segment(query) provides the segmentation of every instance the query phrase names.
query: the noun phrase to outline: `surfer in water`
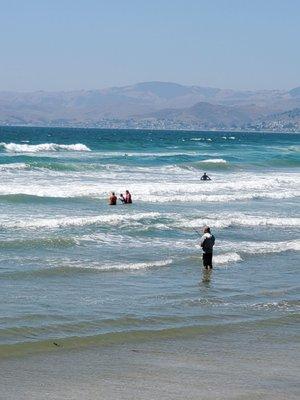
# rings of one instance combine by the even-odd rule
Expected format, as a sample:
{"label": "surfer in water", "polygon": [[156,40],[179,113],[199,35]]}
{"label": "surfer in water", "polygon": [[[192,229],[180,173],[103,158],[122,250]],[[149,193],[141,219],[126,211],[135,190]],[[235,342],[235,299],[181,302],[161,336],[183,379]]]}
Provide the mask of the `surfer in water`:
{"label": "surfer in water", "polygon": [[213,247],[215,243],[215,239],[214,235],[211,234],[210,228],[209,226],[205,226],[203,230],[203,235],[200,240],[200,244],[202,248],[203,252],[203,266],[206,270],[214,268],[213,267],[212,263],[213,251]]}
{"label": "surfer in water", "polygon": [[111,194],[109,198],[109,205],[116,205],[117,203],[117,195],[116,197],[115,192],[111,192]]}
{"label": "surfer in water", "polygon": [[123,194],[121,192],[119,200],[123,203],[122,204],[126,203],[126,200]]}
{"label": "surfer in water", "polygon": [[206,173],[205,171],[203,175],[201,178],[202,181],[211,180],[211,179]]}

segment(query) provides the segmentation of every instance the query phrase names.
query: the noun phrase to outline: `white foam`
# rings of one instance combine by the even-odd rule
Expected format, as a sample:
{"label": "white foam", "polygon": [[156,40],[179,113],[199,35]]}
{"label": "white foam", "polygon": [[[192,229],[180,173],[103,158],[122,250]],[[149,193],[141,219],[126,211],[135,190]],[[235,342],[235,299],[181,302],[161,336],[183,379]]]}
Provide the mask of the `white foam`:
{"label": "white foam", "polygon": [[[287,251],[300,251],[300,240],[293,240],[295,241],[269,242],[224,242],[219,244],[219,248],[230,248],[237,251],[223,253],[214,255],[213,261],[215,265],[222,265],[226,264],[235,263],[243,260],[242,256],[238,253],[247,254],[262,254],[279,253]],[[218,245],[215,246],[218,248]]]}
{"label": "white foam", "polygon": [[195,218],[190,220],[188,219],[181,219],[178,223],[178,220],[175,224],[175,226],[188,228],[198,228],[207,225],[211,226],[215,228],[225,228],[238,226],[253,227],[265,226],[266,227],[270,226],[281,227],[300,227],[300,218],[296,217],[292,218],[288,217],[273,217],[253,216],[242,214],[235,214],[231,216],[222,213],[218,215],[214,215],[214,218]]}
{"label": "white foam", "polygon": [[80,143],[65,145],[67,144],[48,143],[44,143],[36,145],[23,144],[11,143],[7,143],[1,142],[0,147],[3,147],[6,151],[16,153],[25,153],[48,152],[55,152],[63,150],[64,151],[77,151],[81,152],[86,151],[92,151],[85,145]]}
{"label": "white foam", "polygon": [[215,265],[222,265],[231,263],[235,263],[241,261],[243,261],[242,260],[241,256],[237,253],[233,252],[234,253],[228,253],[218,254],[214,256],[213,260]]}
{"label": "white foam", "polygon": [[241,254],[260,254],[279,253],[287,251],[300,251],[300,239],[294,239],[296,240],[280,241],[276,242],[266,241],[248,242],[250,241],[239,241],[235,242],[227,241],[220,241],[218,244],[219,248],[223,249],[227,249],[229,248]]}
{"label": "white foam", "polygon": [[170,193],[164,196],[154,195],[150,195],[146,197],[145,195],[135,195],[135,199],[149,202],[154,203],[158,202],[163,203],[178,202],[182,202],[186,203],[191,202],[217,202],[226,203],[236,201],[243,201],[255,199],[286,199],[296,197],[300,195],[300,191],[291,191],[293,190],[280,193],[270,192],[260,192],[241,194],[221,194],[203,195],[193,194],[192,196],[188,194],[176,194],[170,195]]}
{"label": "white foam", "polygon": [[251,254],[255,254],[259,253],[261,254],[274,253],[278,253],[290,250],[296,251],[300,251],[300,240],[296,238],[296,240],[289,241],[273,242],[246,242],[244,247],[244,251]]}
{"label": "white foam", "polygon": [[168,260],[155,261],[144,263],[139,263],[123,264],[119,264],[111,265],[100,267],[100,269],[113,270],[138,270],[145,269],[153,267],[161,267],[166,266],[172,264],[173,260],[171,259],[166,259]]}
{"label": "white foam", "polygon": [[28,166],[24,163],[12,163],[10,164],[0,164],[0,170],[2,171],[6,171],[21,170],[28,169]]}
{"label": "white foam", "polygon": [[12,179],[10,175],[2,176],[0,188],[0,195],[14,195],[19,194],[43,197],[65,198],[74,197],[90,197],[104,200],[112,190],[120,194],[124,189],[124,182],[133,195],[134,201],[152,203],[189,202],[222,202],[245,201],[255,199],[286,199],[295,197],[300,195],[300,178],[298,174],[286,173],[277,174],[273,173],[266,174],[236,173],[226,176],[220,173],[213,174],[211,182],[201,182],[199,172],[176,169],[177,167],[148,169],[129,168],[121,170],[107,169],[100,171],[55,171],[43,169],[30,168],[18,171]]}
{"label": "white foam", "polygon": [[203,160],[200,162],[205,163],[227,163],[227,161],[223,159],[205,159],[207,160]]}
{"label": "white foam", "polygon": [[150,268],[167,266],[172,264],[173,260],[171,259],[165,259],[167,260],[152,261],[141,263],[134,263],[112,264],[102,264],[93,262],[88,264],[87,266],[79,265],[71,265],[71,267],[90,269],[104,271],[119,271],[142,270]]}
{"label": "white foam", "polygon": [[161,214],[157,212],[148,212],[150,213],[126,214],[116,214],[95,216],[79,217],[71,218],[65,217],[59,218],[43,218],[31,219],[19,221],[6,221],[0,222],[0,227],[5,228],[14,228],[31,229],[48,228],[52,229],[57,228],[61,228],[92,225],[96,224],[100,224],[114,226],[126,222],[134,221],[138,221],[147,218],[156,218],[161,216]]}

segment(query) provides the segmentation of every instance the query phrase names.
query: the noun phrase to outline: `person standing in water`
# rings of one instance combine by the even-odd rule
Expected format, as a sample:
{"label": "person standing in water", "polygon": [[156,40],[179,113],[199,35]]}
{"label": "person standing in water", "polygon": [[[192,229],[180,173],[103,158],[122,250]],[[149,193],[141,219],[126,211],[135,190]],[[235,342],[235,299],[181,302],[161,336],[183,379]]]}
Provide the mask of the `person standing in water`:
{"label": "person standing in water", "polygon": [[109,205],[116,205],[117,203],[117,195],[116,197],[115,192],[111,192],[111,194],[109,198]]}
{"label": "person standing in water", "polygon": [[132,202],[132,200],[130,192],[127,190],[126,189],[125,196],[125,203],[127,204],[131,204]]}
{"label": "person standing in water", "polygon": [[206,181],[207,180],[211,180],[211,179],[206,173],[205,171],[203,175],[201,178],[201,180]]}
{"label": "person standing in water", "polygon": [[210,228],[209,226],[205,226],[203,230],[203,236],[201,237],[200,244],[202,248],[203,252],[203,267],[206,269],[212,269],[213,267],[212,263],[213,251],[213,247],[215,243],[215,239],[214,235],[211,234]]}
{"label": "person standing in water", "polygon": [[123,194],[121,192],[119,200],[123,203],[122,204],[126,203],[126,200]]}

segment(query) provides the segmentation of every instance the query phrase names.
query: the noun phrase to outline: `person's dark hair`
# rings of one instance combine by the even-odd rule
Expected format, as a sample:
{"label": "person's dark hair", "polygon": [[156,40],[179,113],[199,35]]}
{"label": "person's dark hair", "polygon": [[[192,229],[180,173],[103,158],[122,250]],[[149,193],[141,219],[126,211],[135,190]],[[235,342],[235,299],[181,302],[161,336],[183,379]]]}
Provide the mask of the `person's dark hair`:
{"label": "person's dark hair", "polygon": [[128,189],[127,191],[126,189],[126,193],[129,193]]}
{"label": "person's dark hair", "polygon": [[115,192],[112,192],[112,195],[115,195]]}
{"label": "person's dark hair", "polygon": [[210,233],[210,227],[209,226],[205,226],[204,229],[205,234],[206,233]]}

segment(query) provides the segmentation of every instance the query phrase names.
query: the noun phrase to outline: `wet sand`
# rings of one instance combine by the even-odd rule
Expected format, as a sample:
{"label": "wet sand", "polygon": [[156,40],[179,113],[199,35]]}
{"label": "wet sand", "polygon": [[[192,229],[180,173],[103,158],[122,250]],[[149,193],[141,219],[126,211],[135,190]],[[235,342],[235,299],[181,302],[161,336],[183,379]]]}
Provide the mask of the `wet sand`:
{"label": "wet sand", "polygon": [[136,343],[122,343],[111,346],[86,348],[78,350],[68,350],[58,347],[52,352],[16,358],[4,359],[0,362],[1,376],[1,397],[6,400],[25,400],[58,399],[71,400],[163,399],[240,399],[244,400],[267,399],[289,400],[298,399],[299,388],[298,379],[299,363],[297,355],[297,341],[290,339],[274,340],[270,347],[270,338],[256,332],[242,333],[235,332],[234,339],[232,333],[184,338],[177,338],[170,340],[155,340]]}

